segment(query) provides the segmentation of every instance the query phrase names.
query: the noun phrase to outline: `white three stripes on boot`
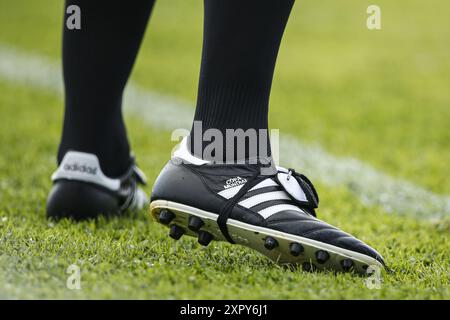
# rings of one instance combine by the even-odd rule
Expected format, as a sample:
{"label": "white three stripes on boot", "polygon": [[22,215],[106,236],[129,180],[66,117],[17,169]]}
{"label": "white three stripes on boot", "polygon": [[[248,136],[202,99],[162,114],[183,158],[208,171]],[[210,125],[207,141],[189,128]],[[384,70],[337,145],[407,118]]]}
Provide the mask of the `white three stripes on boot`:
{"label": "white three stripes on boot", "polygon": [[269,192],[255,195],[248,198],[239,202],[238,204],[246,208],[251,208],[261,203],[273,200],[288,200],[290,199],[287,194],[283,191],[271,191],[273,192]]}
{"label": "white three stripes on boot", "polygon": [[295,211],[299,212],[304,213],[301,209],[293,205],[287,204],[279,204],[277,205],[271,206],[262,210],[261,210],[258,212],[262,217],[267,218],[268,218],[273,215],[282,211],[287,211],[287,210],[291,211]]}
{"label": "white three stripes on boot", "polygon": [[[282,200],[290,200],[289,196],[287,195],[285,191],[272,191],[264,193],[257,194],[241,201],[238,204],[243,207],[250,209],[255,206],[262,203],[271,201]],[[268,207],[257,212],[264,218],[267,218],[274,214],[282,211],[289,210],[300,212],[304,212],[301,209],[293,205],[287,204],[276,204]],[[227,199],[230,199],[237,194],[243,185],[242,185],[224,190],[218,193],[218,194]],[[249,190],[249,192],[260,189],[266,187],[275,186],[279,186],[276,182],[270,178],[268,178],[259,183]]]}
{"label": "white three stripes on boot", "polygon": [[[241,185],[227,189],[224,190],[218,193],[221,196],[227,199],[230,199],[236,195],[242,187],[244,185]],[[274,186],[278,186],[278,184],[274,181],[272,179],[268,178],[259,183],[249,190],[250,191],[256,190],[265,187]]]}

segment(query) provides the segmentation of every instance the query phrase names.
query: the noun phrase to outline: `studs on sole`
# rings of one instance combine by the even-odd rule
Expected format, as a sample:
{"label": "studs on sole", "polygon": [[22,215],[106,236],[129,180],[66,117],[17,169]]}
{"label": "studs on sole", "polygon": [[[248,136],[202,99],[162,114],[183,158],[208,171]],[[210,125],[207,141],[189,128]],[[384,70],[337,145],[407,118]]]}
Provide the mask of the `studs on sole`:
{"label": "studs on sole", "polygon": [[304,251],[304,247],[301,244],[294,242],[289,245],[291,255],[297,257],[301,253]]}
{"label": "studs on sole", "polygon": [[341,261],[341,265],[344,271],[348,272],[349,271],[350,271],[354,264],[352,260],[350,259],[345,259]]}
{"label": "studs on sole", "polygon": [[159,222],[165,225],[167,225],[175,218],[175,214],[170,211],[166,210],[167,209],[163,209],[160,211],[159,218]]}
{"label": "studs on sole", "polygon": [[185,232],[186,231],[182,228],[176,225],[172,225],[170,228],[169,236],[174,239],[177,240],[179,240],[181,237]]}
{"label": "studs on sole", "polygon": [[310,262],[304,262],[302,265],[302,267],[303,271],[310,272],[314,271],[316,269],[315,265]]}
{"label": "studs on sole", "polygon": [[204,222],[199,218],[195,216],[190,216],[188,220],[188,228],[193,231],[197,233],[204,224]]}
{"label": "studs on sole", "polygon": [[266,237],[264,245],[266,249],[271,250],[277,247],[278,245],[278,241],[271,237]]}
{"label": "studs on sole", "polygon": [[328,252],[322,250],[318,250],[315,254],[317,262],[320,264],[324,264],[329,258],[329,256]]}
{"label": "studs on sole", "polygon": [[204,246],[210,245],[208,244],[213,240],[214,236],[210,233],[206,231],[202,230],[200,230],[198,234],[198,243]]}

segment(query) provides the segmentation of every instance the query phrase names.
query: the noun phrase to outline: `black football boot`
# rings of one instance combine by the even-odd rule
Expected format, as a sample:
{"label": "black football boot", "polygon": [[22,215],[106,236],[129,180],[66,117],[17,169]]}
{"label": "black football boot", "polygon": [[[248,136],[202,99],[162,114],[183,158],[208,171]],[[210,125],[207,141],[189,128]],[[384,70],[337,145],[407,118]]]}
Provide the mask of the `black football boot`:
{"label": "black football boot", "polygon": [[279,263],[298,264],[307,270],[324,269],[339,271],[354,271],[363,275],[369,266],[384,267],[384,261],[380,254],[368,245],[349,234],[318,219],[315,212],[319,202],[319,198],[313,185],[308,178],[292,169],[256,164],[213,164],[190,155],[184,140],[180,147],[161,172],[154,185],[151,197],[150,210],[151,214],[156,220],[170,229],[169,235],[177,240],[184,234],[197,237],[200,244],[206,246],[213,240],[240,244],[256,250]]}
{"label": "black football boot", "polygon": [[138,186],[146,183],[146,178],[140,169],[133,163],[125,173],[121,177],[115,178],[110,178],[104,175],[100,167],[99,161],[96,155],[87,153],[73,151],[69,151],[65,155],[61,163],[56,172],[52,175],[53,187],[49,194],[47,201],[47,216],[56,219],[67,217],[77,220],[90,218],[94,218],[100,215],[116,215],[128,210],[142,209],[145,205],[147,201],[146,193]]}

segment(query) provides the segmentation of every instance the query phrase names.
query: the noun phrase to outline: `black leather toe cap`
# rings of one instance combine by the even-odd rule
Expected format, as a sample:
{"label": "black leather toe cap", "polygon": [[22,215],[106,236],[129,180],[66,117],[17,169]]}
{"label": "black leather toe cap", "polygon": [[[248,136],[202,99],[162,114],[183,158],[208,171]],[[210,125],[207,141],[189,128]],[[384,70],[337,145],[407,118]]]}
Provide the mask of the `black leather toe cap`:
{"label": "black leather toe cap", "polygon": [[360,240],[347,233],[340,230],[312,216],[294,211],[285,211],[275,214],[267,219],[268,227],[279,231],[288,233],[325,243],[369,256],[379,261],[384,265],[384,261],[381,255],[375,250]]}

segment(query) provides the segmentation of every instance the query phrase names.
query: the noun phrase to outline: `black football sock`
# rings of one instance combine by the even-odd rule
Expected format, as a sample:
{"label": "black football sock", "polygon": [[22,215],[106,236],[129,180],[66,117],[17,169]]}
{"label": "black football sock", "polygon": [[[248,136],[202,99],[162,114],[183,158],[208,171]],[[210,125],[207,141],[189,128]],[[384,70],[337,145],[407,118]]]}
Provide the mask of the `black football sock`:
{"label": "black football sock", "polygon": [[126,2],[101,0],[66,0],[65,9],[72,5],[77,5],[81,12],[81,29],[70,30],[66,25],[66,19],[71,15],[65,13],[63,37],[63,64],[65,91],[65,110],[63,132],[58,154],[58,163],[67,151],[73,150],[91,153],[98,155],[102,169],[106,175],[113,177],[123,174],[130,164],[130,150],[121,109],[123,91],[131,71],[153,6],[154,0],[139,0]]}
{"label": "black football sock", "polygon": [[[200,135],[210,128],[219,129],[225,138],[225,129],[252,129],[259,130],[268,128],[268,109],[269,97],[276,59],[281,40],[294,0],[205,0],[204,37],[197,105],[195,115],[194,124],[190,137],[190,150],[197,156],[202,157],[209,142],[203,141]],[[240,160],[236,152],[236,146],[231,146],[235,155],[231,157],[224,148],[223,158]],[[270,155],[270,148],[267,137],[260,144],[265,146]],[[246,147],[245,157],[253,156]],[[195,123],[199,129],[200,121],[202,130],[195,130]]]}

